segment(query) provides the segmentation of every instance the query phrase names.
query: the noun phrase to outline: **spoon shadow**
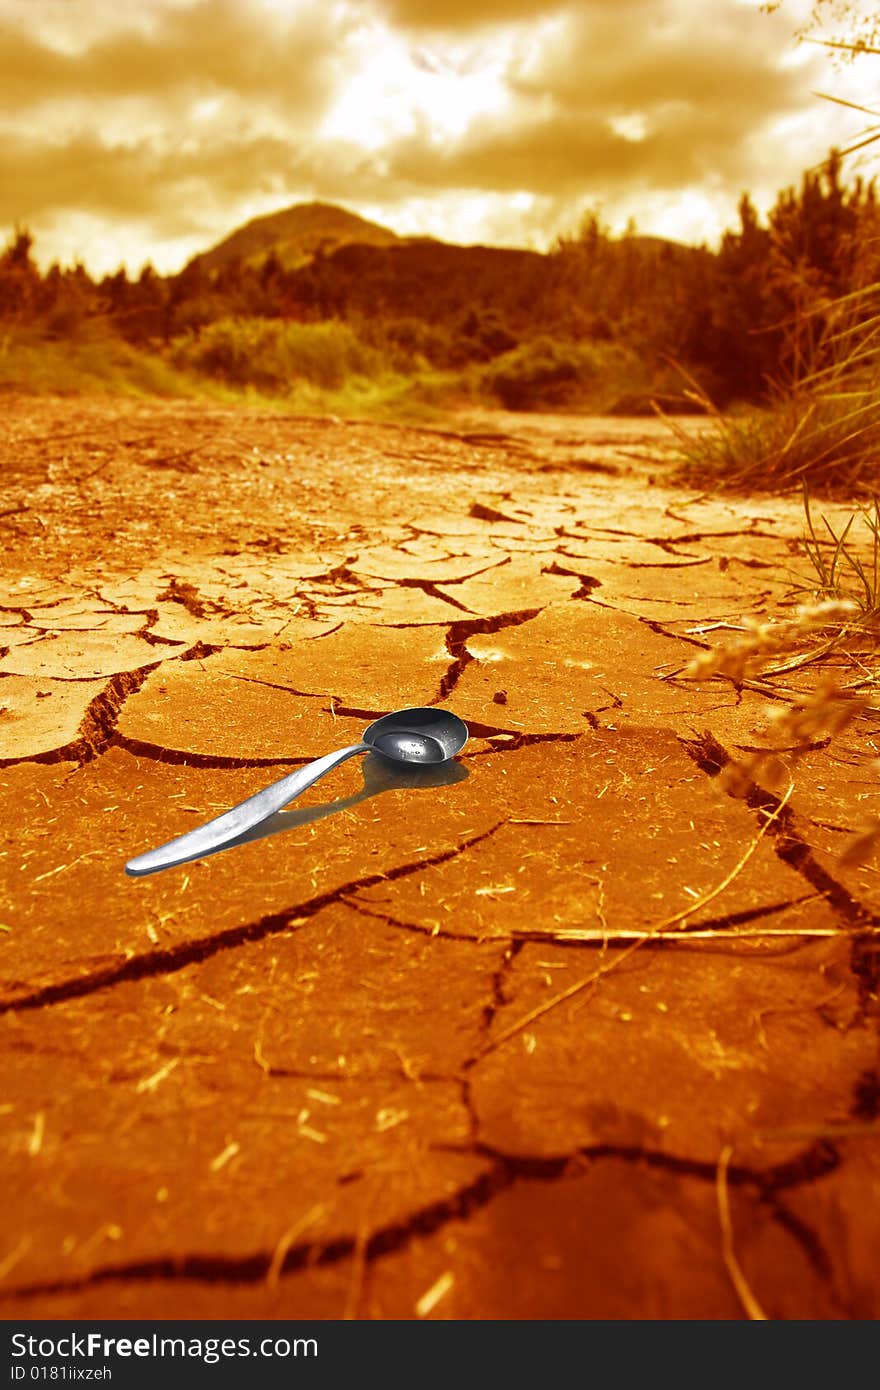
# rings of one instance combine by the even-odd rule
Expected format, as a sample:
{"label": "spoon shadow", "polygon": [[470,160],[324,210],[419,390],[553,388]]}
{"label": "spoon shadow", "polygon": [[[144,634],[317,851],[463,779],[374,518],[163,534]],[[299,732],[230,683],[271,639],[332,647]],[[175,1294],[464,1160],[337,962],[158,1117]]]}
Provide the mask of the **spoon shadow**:
{"label": "spoon shadow", "polygon": [[242,845],[296,829],[347,810],[386,791],[404,788],[417,789],[430,789],[460,782],[469,776],[468,769],[456,760],[437,765],[415,766],[392,762],[378,754],[368,753],[361,764],[364,785],[357,793],[315,806],[279,812],[215,849],[191,857],[195,859],[205,859]]}

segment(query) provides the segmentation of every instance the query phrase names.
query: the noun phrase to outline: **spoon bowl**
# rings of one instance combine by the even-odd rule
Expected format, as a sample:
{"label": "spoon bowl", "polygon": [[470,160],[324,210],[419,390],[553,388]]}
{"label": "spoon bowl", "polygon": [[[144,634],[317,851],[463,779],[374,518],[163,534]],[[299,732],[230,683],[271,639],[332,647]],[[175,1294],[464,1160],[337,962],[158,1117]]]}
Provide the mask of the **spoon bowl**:
{"label": "spoon bowl", "polygon": [[463,721],[451,712],[427,707],[416,707],[384,716],[370,724],[363,734],[363,741],[372,751],[397,762],[424,764],[435,764],[449,761],[463,748],[469,732]]}
{"label": "spoon bowl", "polygon": [[467,742],[468,730],[464,722],[451,712],[430,707],[413,707],[380,717],[368,726],[361,742],[314,760],[199,827],[129,861],[124,868],[129,876],[144,876],[203,856],[226,846],[279,811],[293,799],[342,762],[358,754],[371,752],[392,763],[420,766],[434,766],[451,761]]}

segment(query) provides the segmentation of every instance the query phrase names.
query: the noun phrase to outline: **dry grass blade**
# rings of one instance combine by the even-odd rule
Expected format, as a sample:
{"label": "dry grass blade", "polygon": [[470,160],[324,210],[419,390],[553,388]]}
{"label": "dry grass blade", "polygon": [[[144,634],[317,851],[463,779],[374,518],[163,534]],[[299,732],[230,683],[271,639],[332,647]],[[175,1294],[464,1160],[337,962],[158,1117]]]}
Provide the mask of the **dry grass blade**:
{"label": "dry grass blade", "polygon": [[732,1146],[728,1145],[721,1150],[716,1173],[716,1193],[724,1263],[743,1308],[750,1320],[769,1320],[753,1293],[746,1279],[735,1252],[728,1189],[728,1170],[733,1151]]}
{"label": "dry grass blade", "polygon": [[319,1203],[308,1210],[290,1227],[282,1234],[275,1247],[266,1275],[266,1286],[271,1289],[277,1289],[287,1255],[297,1239],[319,1220],[326,1212],[324,1205]]}
{"label": "dry grass blade", "polygon": [[794,788],[792,783],[784,795],[777,803],[744,853],[729,873],[712,889],[688,907],[661,922],[653,931],[665,931],[692,916],[720,895],[739,875],[756,852],[762,840],[772,826],[778,819],[790,799]]}
{"label": "dry grass blade", "polygon": [[[651,940],[686,944],[694,940],[724,940],[734,942],[745,939],[784,938],[808,940],[857,936],[861,938],[880,937],[880,928],[848,928],[833,926],[808,928],[762,927],[730,927],[676,930],[658,930],[651,933]],[[619,929],[607,933],[577,929],[569,931],[562,930],[544,933],[514,932],[512,938],[558,942],[600,942],[612,945],[619,941],[637,940],[641,943],[645,939],[644,934],[633,929]]]}
{"label": "dry grass blade", "polygon": [[487,1055],[534,1022],[570,999],[583,992],[613,970],[654,936],[686,920],[720,895],[734,880],[753,856],[765,835],[781,814],[794,788],[790,787],[785,796],[781,798],[733,869],[712,889],[685,909],[660,922],[640,935],[611,961],[599,966],[588,975],[572,984],[548,1001],[538,1006],[487,1042],[479,1052],[479,1056]]}
{"label": "dry grass blade", "polygon": [[876,114],[873,108],[847,100],[830,93],[821,92],[815,91],[813,95],[846,108],[854,110],[862,114],[872,115]]}

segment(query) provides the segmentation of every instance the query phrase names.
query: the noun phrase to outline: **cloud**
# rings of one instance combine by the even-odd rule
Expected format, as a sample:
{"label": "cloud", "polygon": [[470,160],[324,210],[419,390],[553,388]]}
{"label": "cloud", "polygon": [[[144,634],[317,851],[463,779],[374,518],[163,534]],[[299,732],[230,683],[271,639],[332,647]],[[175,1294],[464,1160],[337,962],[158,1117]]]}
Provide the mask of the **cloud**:
{"label": "cloud", "polygon": [[144,240],[168,241],[186,228],[211,241],[215,230],[235,223],[237,206],[268,196],[282,202],[290,195],[289,177],[296,177],[296,159],[331,106],[354,60],[347,43],[359,24],[353,11],[319,2],[274,8],[254,0],[140,0],[126,6],[104,0],[29,0],[28,9],[0,0],[0,223],[24,222],[38,233],[38,246],[70,246],[60,229],[65,220],[85,217],[122,228],[142,260]]}
{"label": "cloud", "polygon": [[105,37],[99,33],[79,47],[63,46],[43,27],[5,26],[0,35],[0,113],[18,113],[61,102],[85,105],[111,100],[146,98],[166,104],[198,97],[232,96],[293,113],[318,115],[331,99],[338,74],[338,52],[346,22],[339,12],[317,5],[286,10],[264,8],[260,12],[245,0],[197,0],[185,6],[163,5],[120,7],[128,22]]}
{"label": "cloud", "polygon": [[[149,221],[175,234],[214,222],[219,211],[255,194],[278,194],[297,184],[317,193],[321,176],[327,173],[324,150],[299,148],[282,137],[233,132],[186,149],[157,149],[152,141],[113,146],[92,133],[77,135],[65,144],[49,144],[27,136],[0,141],[0,220],[23,221],[45,217],[67,207],[102,217]],[[331,164],[328,186],[340,197],[345,179],[356,175],[362,152],[341,146]]]}
{"label": "cloud", "polygon": [[757,16],[734,4],[715,4],[711,24],[693,24],[693,10],[679,0],[661,4],[632,0],[644,19],[621,44],[619,14],[584,6],[551,33],[537,53],[533,48],[515,58],[506,77],[512,97],[507,113],[477,119],[462,140],[437,149],[422,135],[409,136],[384,151],[390,187],[529,192],[555,196],[625,188],[634,182],[647,189],[673,189],[696,183],[737,183],[748,179],[754,145],[778,118],[814,104],[803,67],[779,67],[777,47],[769,43]]}
{"label": "cloud", "polygon": [[[396,210],[442,237],[450,225],[497,237],[508,206],[511,228],[525,226],[522,197],[531,198],[533,225],[546,208],[557,226],[565,208],[601,200],[610,217],[642,196],[646,207],[674,208],[676,198],[730,202],[757,177],[772,191],[822,155],[834,124],[811,96],[824,56],[819,50],[799,64],[779,63],[791,44],[788,22],[735,0],[572,0],[556,6],[527,0],[299,0],[295,5],[270,0],[62,0],[0,0],[0,222],[24,222],[35,231],[44,256],[72,244],[63,227],[77,221],[101,229],[102,244],[133,262],[149,254],[162,263],[211,243],[248,217],[308,198],[338,201],[394,225]],[[806,132],[799,148],[790,129]]]}
{"label": "cloud", "polygon": [[742,122],[760,119],[762,113],[810,100],[808,76],[823,69],[823,57],[816,51],[812,62],[786,68],[779,63],[790,37],[787,24],[744,5],[740,0],[715,0],[711,8],[694,0],[626,0],[625,16],[620,8],[589,3],[571,8],[563,22],[548,31],[540,48],[522,47],[509,75],[512,87],[523,96],[548,96],[558,105],[572,110],[650,107],[658,103],[683,102],[740,114]]}
{"label": "cloud", "polygon": [[378,7],[392,23],[404,29],[442,31],[470,31],[492,25],[543,19],[556,8],[562,8],[566,0],[560,0],[557,5],[542,3],[538,0],[382,0]]}

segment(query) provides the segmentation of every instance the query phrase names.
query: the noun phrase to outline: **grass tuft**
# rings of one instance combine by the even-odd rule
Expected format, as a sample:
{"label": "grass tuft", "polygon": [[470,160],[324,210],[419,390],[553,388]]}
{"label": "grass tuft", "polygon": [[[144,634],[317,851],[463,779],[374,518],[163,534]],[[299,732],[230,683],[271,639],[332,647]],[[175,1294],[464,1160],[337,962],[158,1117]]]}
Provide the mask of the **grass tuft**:
{"label": "grass tuft", "polygon": [[695,379],[689,376],[690,394],[710,416],[711,428],[697,433],[686,432],[673,421],[667,421],[676,436],[682,470],[691,481],[709,476],[721,485],[743,490],[785,491],[797,486],[808,486],[812,492],[857,494],[875,491],[880,481],[880,284],[875,283],[831,301],[820,300],[791,327],[792,340],[800,345],[791,379],[772,384],[767,407],[738,414],[722,415]]}
{"label": "grass tuft", "polygon": [[[812,587],[819,598],[848,603],[859,613],[859,625],[866,628],[880,624],[880,498],[875,496],[872,501],[852,513],[841,530],[837,533],[825,516],[821,517],[825,534],[817,532],[812,516],[809,493],[805,486],[804,498],[807,532],[804,542],[807,556],[814,568],[819,584]],[[859,551],[858,522],[867,533],[867,545],[864,557]]]}

